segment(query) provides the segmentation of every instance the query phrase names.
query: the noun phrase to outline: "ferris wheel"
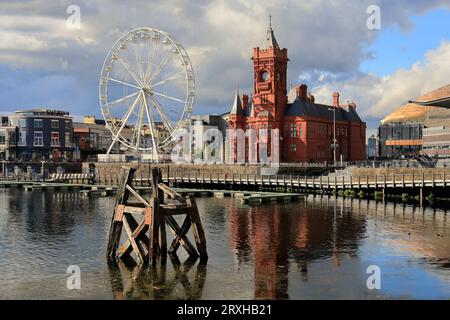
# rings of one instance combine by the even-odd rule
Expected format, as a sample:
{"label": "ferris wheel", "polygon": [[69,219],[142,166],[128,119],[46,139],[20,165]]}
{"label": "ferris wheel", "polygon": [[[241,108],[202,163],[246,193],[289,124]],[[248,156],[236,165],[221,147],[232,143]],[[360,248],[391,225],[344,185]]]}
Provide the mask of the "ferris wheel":
{"label": "ferris wheel", "polygon": [[112,135],[112,142],[107,152],[109,154],[116,143],[120,143],[132,150],[139,152],[151,152],[156,160],[161,150],[172,142],[176,130],[184,126],[190,116],[195,96],[195,82],[193,68],[186,49],[166,32],[151,28],[137,28],[123,35],[114,45],[106,57],[102,68],[99,86],[99,95],[102,114]]}

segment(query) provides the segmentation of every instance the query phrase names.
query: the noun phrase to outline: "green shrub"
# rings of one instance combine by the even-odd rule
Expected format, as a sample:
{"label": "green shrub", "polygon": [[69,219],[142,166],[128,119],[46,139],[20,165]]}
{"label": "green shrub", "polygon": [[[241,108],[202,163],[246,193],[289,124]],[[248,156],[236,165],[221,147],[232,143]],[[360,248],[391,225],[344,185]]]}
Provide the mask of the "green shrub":
{"label": "green shrub", "polygon": [[404,202],[408,202],[410,197],[408,193],[403,193],[401,196],[402,201]]}
{"label": "green shrub", "polygon": [[383,193],[380,191],[375,191],[374,194],[374,198],[377,200],[382,200],[383,196]]}

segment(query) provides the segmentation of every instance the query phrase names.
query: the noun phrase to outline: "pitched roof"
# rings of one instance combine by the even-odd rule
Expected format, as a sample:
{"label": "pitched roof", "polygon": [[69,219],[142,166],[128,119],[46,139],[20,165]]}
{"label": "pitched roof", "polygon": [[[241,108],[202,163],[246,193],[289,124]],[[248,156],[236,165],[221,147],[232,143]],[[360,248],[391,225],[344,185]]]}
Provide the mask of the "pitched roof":
{"label": "pitched roof", "polygon": [[[308,116],[322,118],[327,119],[333,121],[333,113],[332,111],[334,107],[329,105],[317,104],[308,99],[301,99],[297,96],[294,88],[290,92],[288,98],[288,102],[287,107],[285,113],[286,116]],[[354,108],[346,107],[341,107],[336,110],[336,121],[344,121],[363,122],[359,116]]]}
{"label": "pitched roof", "polygon": [[235,96],[233,104],[231,109],[230,114],[237,115],[242,115],[243,113],[242,104],[239,96],[239,92],[237,91]]}

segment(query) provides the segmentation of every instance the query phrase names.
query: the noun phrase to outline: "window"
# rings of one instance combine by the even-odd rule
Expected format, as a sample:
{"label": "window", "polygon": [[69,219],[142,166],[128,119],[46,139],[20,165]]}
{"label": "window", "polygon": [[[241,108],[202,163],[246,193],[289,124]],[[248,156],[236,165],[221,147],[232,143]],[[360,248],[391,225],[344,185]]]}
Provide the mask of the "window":
{"label": "window", "polygon": [[34,134],[34,146],[41,146],[45,145],[43,143],[43,132],[41,131],[35,131]]}
{"label": "window", "polygon": [[291,152],[296,152],[297,150],[297,145],[295,144],[291,144],[290,148]]}
{"label": "window", "polygon": [[71,139],[70,132],[66,132],[65,135],[65,147],[70,147],[72,146],[71,141]]}
{"label": "window", "polygon": [[0,145],[5,145],[6,143],[6,132],[2,131],[0,131]]}
{"label": "window", "polygon": [[43,120],[41,119],[34,119],[34,128],[42,128],[43,126]]}
{"label": "window", "polygon": [[292,138],[296,138],[297,136],[297,128],[296,124],[291,124],[290,131],[290,137]]}
{"label": "window", "polygon": [[18,123],[20,128],[25,128],[26,126],[26,119],[19,119]]}
{"label": "window", "polygon": [[51,128],[54,129],[58,129],[59,127],[59,120],[51,120]]}
{"label": "window", "polygon": [[21,146],[26,146],[27,144],[27,140],[26,138],[27,132],[22,130],[22,131],[19,132],[19,138],[18,145]]}
{"label": "window", "polygon": [[[98,143],[98,134],[96,133],[90,133],[89,137],[90,141],[90,148],[98,148],[99,144]],[[66,132],[66,136],[68,135]]]}
{"label": "window", "polygon": [[303,128],[300,124],[299,131],[299,138],[302,138],[303,136]]}
{"label": "window", "polygon": [[59,133],[57,132],[52,132],[51,135],[51,146],[55,146],[58,147],[60,146],[59,137]]}
{"label": "window", "polygon": [[260,127],[259,132],[259,136],[262,138],[267,138],[268,136],[268,131],[267,126],[266,124],[262,124]]}

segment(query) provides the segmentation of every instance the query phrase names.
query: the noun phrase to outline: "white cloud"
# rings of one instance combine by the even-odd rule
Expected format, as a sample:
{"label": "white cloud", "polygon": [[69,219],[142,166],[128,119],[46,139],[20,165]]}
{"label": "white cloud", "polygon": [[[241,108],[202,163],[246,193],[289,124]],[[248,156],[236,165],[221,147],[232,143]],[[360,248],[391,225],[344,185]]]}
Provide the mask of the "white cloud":
{"label": "white cloud", "polygon": [[[69,30],[66,26],[67,8],[74,1],[64,0],[53,2],[41,0],[3,1],[0,15],[0,38],[5,39],[0,45],[0,64],[44,73],[69,75],[77,79],[77,86],[71,90],[96,93],[97,87],[87,87],[96,82],[105,55],[120,35],[134,27],[147,26],[168,31],[185,46],[194,64],[197,83],[197,105],[211,107],[207,112],[224,111],[232,100],[233,92],[238,84],[242,92],[252,90],[252,67],[250,59],[253,47],[260,45],[264,39],[269,12],[273,17],[273,24],[279,44],[289,49],[289,81],[296,84],[307,71],[324,83],[330,83],[319,92],[341,84],[359,104],[374,106],[364,108],[367,115],[381,114],[388,103],[357,96],[362,92],[369,97],[379,97],[389,84],[390,79],[379,79],[371,75],[360,75],[344,82],[341,80],[358,73],[359,65],[370,53],[364,52],[365,46],[375,39],[379,33],[366,29],[367,5],[380,4],[382,11],[383,27],[395,24],[407,29],[411,26],[410,16],[441,6],[448,6],[448,0],[388,0],[335,1],[325,0],[308,1],[288,0],[204,0],[188,1],[174,0],[148,1],[130,0],[125,2],[117,0],[77,1],[81,9],[81,30]],[[91,110],[97,106],[97,101],[92,101]]]}
{"label": "white cloud", "polygon": [[18,50],[26,52],[32,52],[45,51],[49,50],[49,46],[48,42],[42,40],[37,38],[36,36],[19,34],[15,33],[7,32],[0,31],[0,37],[3,41],[0,41],[0,50],[6,51],[9,50]]}
{"label": "white cloud", "polygon": [[391,75],[380,77],[370,74],[360,74],[350,79],[341,81],[335,81],[324,86],[316,89],[317,101],[326,102],[334,91],[340,91],[344,99],[355,99],[358,103],[360,112],[364,117],[373,118],[379,118],[385,116],[409,100],[413,100],[428,92],[450,83],[449,71],[450,69],[450,42],[443,41],[439,47],[433,50],[429,51],[423,61],[416,62],[411,68],[398,70]]}

